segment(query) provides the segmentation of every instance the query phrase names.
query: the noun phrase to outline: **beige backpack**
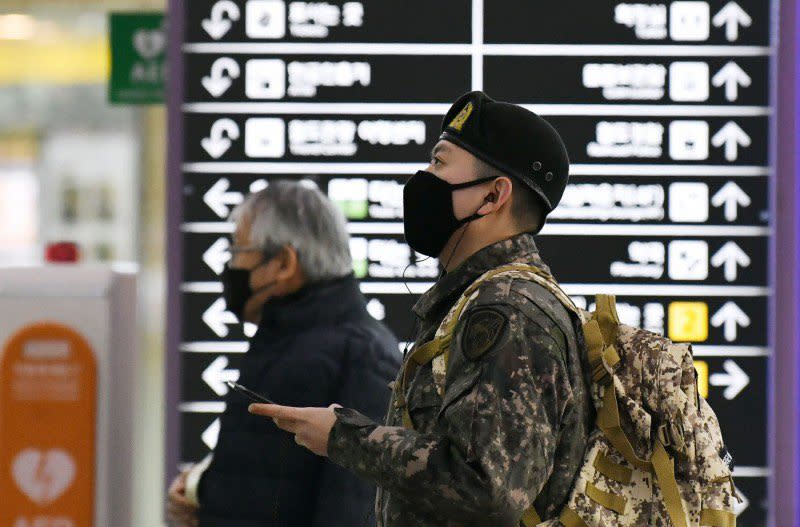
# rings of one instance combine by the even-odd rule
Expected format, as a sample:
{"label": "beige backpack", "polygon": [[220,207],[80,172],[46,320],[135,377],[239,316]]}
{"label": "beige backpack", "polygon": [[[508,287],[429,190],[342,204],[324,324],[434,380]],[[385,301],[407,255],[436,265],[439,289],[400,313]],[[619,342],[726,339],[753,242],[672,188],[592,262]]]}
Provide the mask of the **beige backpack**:
{"label": "beige backpack", "polygon": [[[579,310],[548,273],[529,265],[508,265],[485,273],[469,287],[444,319],[432,341],[415,350],[407,363],[413,367],[401,377],[400,395],[405,392],[405,382],[414,366],[431,362],[437,389],[443,394],[449,344],[460,315],[477,295],[479,286],[489,279],[508,277],[531,280],[552,292],[566,308],[579,316],[582,323],[588,357],[591,393],[597,412],[596,427],[590,434],[584,461],[565,507],[559,517],[542,523],[534,508],[527,510],[521,520],[525,526],[576,527],[671,525],[675,527],[735,527],[734,501],[737,497],[729,464],[731,460],[724,447],[718,422],[713,410],[698,393],[691,345],[678,344],[652,332],[620,324],[612,295],[597,295],[595,312]],[[406,411],[404,417],[407,427],[411,422]]]}

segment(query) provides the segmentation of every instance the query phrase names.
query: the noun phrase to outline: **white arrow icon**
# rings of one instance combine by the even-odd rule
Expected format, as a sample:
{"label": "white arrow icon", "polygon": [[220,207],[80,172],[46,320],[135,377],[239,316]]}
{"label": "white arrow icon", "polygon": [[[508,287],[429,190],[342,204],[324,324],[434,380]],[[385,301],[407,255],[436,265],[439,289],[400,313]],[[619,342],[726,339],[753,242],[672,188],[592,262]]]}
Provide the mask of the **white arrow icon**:
{"label": "white arrow icon", "polygon": [[748,87],[752,84],[752,80],[743,69],[731,60],[712,78],[712,86],[719,87],[725,86],[726,98],[729,101],[734,101],[738,99],[738,94],[739,86]]}
{"label": "white arrow icon", "polygon": [[229,206],[241,204],[244,198],[242,193],[238,192],[228,192],[230,185],[228,178],[220,178],[204,195],[203,200],[209,207],[214,212],[221,218],[227,218],[230,212]]}
{"label": "white arrow icon", "polygon": [[728,161],[735,161],[738,157],[738,146],[749,147],[751,144],[751,139],[734,121],[728,121],[719,132],[712,137],[712,145],[716,147],[720,147],[724,145],[725,149],[725,156]]}
{"label": "white arrow icon", "polygon": [[224,94],[231,85],[233,79],[238,79],[241,73],[239,65],[235,60],[228,57],[221,57],[212,64],[210,74],[201,79],[202,84],[211,95],[216,98]]}
{"label": "white arrow icon", "polygon": [[237,324],[238,320],[236,316],[227,310],[224,298],[219,298],[202,314],[202,319],[211,330],[218,336],[222,338],[227,337],[229,331],[227,325]]}
{"label": "white arrow icon", "polygon": [[240,133],[238,125],[231,119],[227,118],[217,120],[212,126],[208,137],[201,140],[201,145],[211,157],[217,159],[223,155],[229,149],[232,144],[232,140],[238,140]]}
{"label": "white arrow icon", "polygon": [[216,418],[204,431],[201,435],[201,439],[203,442],[210,450],[214,450],[217,444],[221,424],[219,418]]}
{"label": "white arrow icon", "polygon": [[712,266],[716,267],[720,267],[724,266],[724,271],[725,279],[729,282],[735,281],[737,277],[738,267],[749,267],[751,261],[747,254],[734,242],[730,241],[723,245],[721,249],[714,254],[711,259]]}
{"label": "white arrow icon", "polygon": [[737,516],[741,515],[748,507],[750,503],[748,498],[744,494],[738,487],[735,487],[736,496],[740,499],[734,502],[734,514]]}
{"label": "white arrow icon", "polygon": [[728,301],[714,314],[711,320],[711,324],[715,327],[719,327],[724,326],[724,336],[726,340],[730,342],[736,340],[739,326],[746,327],[750,326],[750,319],[741,309],[738,305],[731,301]]}
{"label": "white arrow icon", "polygon": [[228,357],[220,355],[201,373],[202,380],[219,396],[225,396],[228,392],[228,388],[225,383],[228,381],[236,382],[239,378],[239,370],[233,369],[227,369],[229,362]]}
{"label": "white arrow icon", "polygon": [[726,373],[714,373],[709,377],[709,381],[712,386],[722,386],[726,387],[723,393],[724,397],[729,400],[733,399],[748,385],[750,380],[748,375],[732,360],[725,360],[723,364]]}
{"label": "white arrow icon", "polygon": [[221,38],[229,31],[232,26],[232,22],[240,20],[240,11],[237,5],[231,0],[220,0],[212,6],[210,17],[201,21],[203,28],[209,35],[212,39],[217,40]]}
{"label": "white arrow icon", "polygon": [[738,216],[738,206],[747,207],[752,203],[749,197],[734,181],[729,181],[717,192],[711,197],[711,204],[715,207],[719,207],[724,205],[724,215],[726,220],[730,222],[735,221]]}
{"label": "white arrow icon", "polygon": [[726,34],[727,41],[734,41],[738,40],[739,32],[739,26],[748,27],[752,24],[752,19],[735,1],[731,1],[722,8],[713,18],[712,22],[715,27],[720,27],[725,26]]}
{"label": "white arrow icon", "polygon": [[225,264],[229,261],[231,256],[229,251],[230,243],[228,239],[224,237],[221,237],[214,242],[204,253],[202,257],[203,260],[214,273],[218,275],[221,274],[224,269]]}

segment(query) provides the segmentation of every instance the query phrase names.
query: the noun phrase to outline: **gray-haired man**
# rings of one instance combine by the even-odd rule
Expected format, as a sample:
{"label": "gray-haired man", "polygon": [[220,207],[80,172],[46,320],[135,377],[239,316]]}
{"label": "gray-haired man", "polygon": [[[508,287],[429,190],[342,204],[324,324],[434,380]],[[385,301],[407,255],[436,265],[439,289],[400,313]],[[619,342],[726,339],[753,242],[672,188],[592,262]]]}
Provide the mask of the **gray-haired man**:
{"label": "gray-haired man", "polygon": [[[327,406],[334,402],[356,408],[376,419],[384,415],[390,395],[387,383],[394,378],[401,362],[397,342],[388,330],[369,315],[353,273],[344,216],[314,185],[280,180],[250,196],[232,213],[236,225],[231,251],[232,257],[222,279],[228,309],[241,319],[259,325],[241,365],[240,383],[281,403],[310,407]],[[233,391],[227,396],[218,443],[213,456],[177,477],[170,488],[168,511],[173,522],[189,525],[238,527],[287,526],[360,526],[373,504],[375,488],[339,467],[295,444],[292,435],[278,429],[274,424],[247,413],[248,400]]]}

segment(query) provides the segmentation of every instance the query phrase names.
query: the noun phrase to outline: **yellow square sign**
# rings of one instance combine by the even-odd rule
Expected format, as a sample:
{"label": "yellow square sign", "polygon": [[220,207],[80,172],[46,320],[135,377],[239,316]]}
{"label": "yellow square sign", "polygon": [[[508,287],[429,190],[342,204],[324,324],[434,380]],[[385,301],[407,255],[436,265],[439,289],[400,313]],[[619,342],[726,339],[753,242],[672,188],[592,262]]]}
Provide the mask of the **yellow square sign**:
{"label": "yellow square sign", "polygon": [[708,337],[708,305],[703,302],[673,302],[669,304],[668,313],[668,337],[673,340],[679,342],[704,342]]}
{"label": "yellow square sign", "polygon": [[695,360],[694,364],[697,374],[697,388],[700,396],[706,399],[708,398],[709,380],[709,367],[707,361]]}

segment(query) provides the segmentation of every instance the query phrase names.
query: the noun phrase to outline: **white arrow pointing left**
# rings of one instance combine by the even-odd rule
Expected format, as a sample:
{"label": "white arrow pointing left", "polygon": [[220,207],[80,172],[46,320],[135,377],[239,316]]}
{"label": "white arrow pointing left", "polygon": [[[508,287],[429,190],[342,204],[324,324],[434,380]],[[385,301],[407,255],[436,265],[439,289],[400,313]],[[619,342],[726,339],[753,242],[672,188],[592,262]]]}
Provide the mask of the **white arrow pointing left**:
{"label": "white arrow pointing left", "polygon": [[722,386],[726,387],[722,395],[727,399],[732,401],[750,382],[749,376],[732,360],[726,360],[723,364],[726,373],[714,373],[709,378],[709,383],[713,386]]}
{"label": "white arrow pointing left", "polygon": [[714,314],[711,320],[712,327],[723,327],[725,339],[730,342],[736,340],[739,326],[747,328],[750,324],[750,318],[743,312],[739,306],[732,301],[728,301]]}
{"label": "white arrow pointing left", "polygon": [[217,418],[201,433],[201,439],[206,446],[211,450],[214,450],[217,444],[221,424],[219,418]]}
{"label": "white arrow pointing left", "polygon": [[730,121],[724,125],[722,129],[713,136],[711,141],[713,146],[718,147],[724,146],[725,150],[725,156],[728,161],[736,161],[738,157],[738,146],[749,147],[751,144],[751,138],[734,121]]}
{"label": "white arrow pointing left", "polygon": [[220,275],[224,269],[225,265],[230,259],[231,256],[229,251],[230,247],[230,243],[228,239],[224,237],[220,237],[205,251],[202,257],[203,260],[206,264],[215,274]]}
{"label": "white arrow pointing left", "polygon": [[752,80],[748,74],[739,66],[734,62],[730,60],[712,79],[712,84],[716,87],[720,87],[725,86],[726,98],[729,101],[734,101],[738,99],[738,94],[739,86],[748,87],[752,84]]}
{"label": "white arrow pointing left", "polygon": [[228,392],[228,388],[225,383],[229,381],[234,382],[239,379],[239,370],[233,369],[227,369],[229,362],[227,356],[219,356],[202,372],[201,377],[206,384],[219,396],[225,396]]}
{"label": "white arrow pointing left", "polygon": [[228,325],[238,324],[238,318],[226,309],[226,304],[224,298],[219,298],[202,314],[202,319],[206,324],[215,334],[221,338],[227,337],[229,333]]}
{"label": "white arrow pointing left", "polygon": [[736,280],[739,266],[744,267],[749,267],[751,261],[748,255],[733,241],[729,241],[722,246],[711,258],[711,264],[715,267],[720,267],[724,266],[724,273],[726,281],[731,282]]}
{"label": "white arrow pointing left", "polygon": [[227,178],[221,178],[203,195],[203,200],[213,212],[223,219],[227,218],[230,212],[229,206],[237,205],[243,202],[244,197],[242,193],[238,192],[229,192],[230,182]]}
{"label": "white arrow pointing left", "polygon": [[746,27],[750,27],[752,23],[752,19],[747,12],[742,9],[734,0],[727,4],[713,17],[712,22],[715,27],[720,27],[725,26],[727,41],[734,41],[738,40],[739,32],[739,26]]}

